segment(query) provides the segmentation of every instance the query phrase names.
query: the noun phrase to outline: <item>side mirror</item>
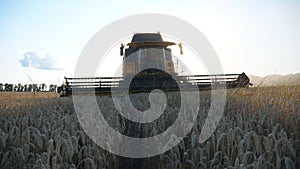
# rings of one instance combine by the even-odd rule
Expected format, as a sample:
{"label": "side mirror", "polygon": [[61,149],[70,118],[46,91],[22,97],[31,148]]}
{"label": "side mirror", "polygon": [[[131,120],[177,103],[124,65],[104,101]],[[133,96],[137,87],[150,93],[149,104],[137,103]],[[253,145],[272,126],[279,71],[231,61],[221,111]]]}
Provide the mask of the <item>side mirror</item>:
{"label": "side mirror", "polygon": [[178,45],[180,50],[180,54],[182,55],[183,54],[182,43],[181,41]]}
{"label": "side mirror", "polygon": [[123,56],[124,52],[123,53],[124,49],[124,46],[122,42],[120,49],[120,56]]}

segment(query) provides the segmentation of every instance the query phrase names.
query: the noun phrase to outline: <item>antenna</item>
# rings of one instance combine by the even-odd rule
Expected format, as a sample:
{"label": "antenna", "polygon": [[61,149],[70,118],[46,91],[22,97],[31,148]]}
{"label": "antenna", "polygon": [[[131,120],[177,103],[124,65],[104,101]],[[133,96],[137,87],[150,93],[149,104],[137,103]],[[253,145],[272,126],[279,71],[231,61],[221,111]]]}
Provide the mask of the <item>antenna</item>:
{"label": "antenna", "polygon": [[34,84],[34,83],[30,76],[27,74],[28,77],[32,84]]}
{"label": "antenna", "polygon": [[27,74],[28,77],[33,85],[33,92],[35,96],[35,92],[37,91],[35,91],[37,86],[36,86],[31,77]]}
{"label": "antenna", "polygon": [[[41,106],[42,102],[41,104],[41,98],[37,93],[37,95],[34,94],[36,93],[35,88],[33,93],[35,97],[36,96],[38,101],[38,102]],[[31,77],[27,74],[27,76],[31,82],[33,85],[34,83]]]}

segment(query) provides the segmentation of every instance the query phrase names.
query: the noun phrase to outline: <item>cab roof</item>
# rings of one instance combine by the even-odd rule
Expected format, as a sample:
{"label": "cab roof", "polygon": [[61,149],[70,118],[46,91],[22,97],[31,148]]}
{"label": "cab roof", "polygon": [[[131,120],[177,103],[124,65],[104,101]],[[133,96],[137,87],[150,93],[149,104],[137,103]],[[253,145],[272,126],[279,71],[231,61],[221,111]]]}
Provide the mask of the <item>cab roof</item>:
{"label": "cab roof", "polygon": [[134,42],[163,42],[163,41],[162,37],[160,33],[135,33],[133,37],[131,42],[133,43]]}

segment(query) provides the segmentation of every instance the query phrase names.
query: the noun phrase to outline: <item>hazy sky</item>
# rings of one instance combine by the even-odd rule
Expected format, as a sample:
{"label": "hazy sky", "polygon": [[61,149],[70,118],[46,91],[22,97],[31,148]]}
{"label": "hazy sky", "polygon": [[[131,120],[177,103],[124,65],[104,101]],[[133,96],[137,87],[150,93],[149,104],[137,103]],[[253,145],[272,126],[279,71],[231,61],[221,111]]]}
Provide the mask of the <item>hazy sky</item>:
{"label": "hazy sky", "polygon": [[[0,68],[1,74],[0,83],[31,83],[30,77],[34,83],[61,83],[64,76],[72,76],[75,64],[86,42],[98,31],[109,23],[126,16],[143,13],[160,13],[172,15],[188,21],[199,29],[208,39],[215,49],[222,64],[225,73],[242,73],[257,75],[300,73],[300,0],[253,0],[201,1],[197,0],[193,1],[129,1],[73,1],[14,1],[0,1]],[[116,57],[120,57],[117,52]]]}

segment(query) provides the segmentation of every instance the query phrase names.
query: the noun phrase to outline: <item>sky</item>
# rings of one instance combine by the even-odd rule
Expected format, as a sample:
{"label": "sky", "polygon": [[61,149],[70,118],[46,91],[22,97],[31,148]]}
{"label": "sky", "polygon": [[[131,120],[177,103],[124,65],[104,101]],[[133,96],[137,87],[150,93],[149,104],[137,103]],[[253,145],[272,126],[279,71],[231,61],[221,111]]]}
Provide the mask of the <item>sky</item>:
{"label": "sky", "polygon": [[[267,0],[263,1],[255,0],[229,0],[225,1],[221,0],[203,1],[199,0],[191,1],[171,1],[167,0],[135,1],[128,0],[124,1],[86,1],[72,0],[60,1],[56,0],[42,1],[35,0],[23,1],[0,1],[0,79],[0,83],[34,83],[61,84],[64,76],[72,76],[78,58],[85,45],[93,35],[107,25],[117,20],[130,15],[146,13],[158,13],[171,15],[185,20],[197,27],[209,41],[215,50],[221,62],[224,73],[244,73],[260,76],[265,76],[271,74],[283,74],[300,73],[300,0]],[[106,57],[108,65],[114,65],[114,59],[121,61],[118,51],[111,50],[110,57]],[[189,56],[184,55],[182,60],[188,60]],[[115,58],[110,60],[116,54]]]}

